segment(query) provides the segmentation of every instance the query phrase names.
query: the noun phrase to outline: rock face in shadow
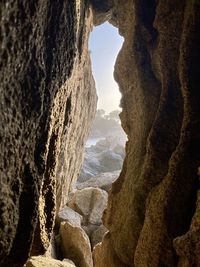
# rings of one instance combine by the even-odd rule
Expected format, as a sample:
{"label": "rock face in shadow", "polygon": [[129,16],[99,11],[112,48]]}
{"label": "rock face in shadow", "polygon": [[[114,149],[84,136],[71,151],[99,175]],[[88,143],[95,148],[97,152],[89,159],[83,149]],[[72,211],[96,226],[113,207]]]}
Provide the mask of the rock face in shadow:
{"label": "rock face in shadow", "polygon": [[89,130],[91,121],[96,109],[96,95],[94,81],[91,73],[90,62],[87,46],[87,39],[91,21],[87,1],[15,1],[7,0],[0,4],[0,17],[1,23],[0,30],[1,48],[0,52],[1,64],[0,80],[1,84],[0,105],[0,178],[0,266],[22,266],[30,255],[42,254],[48,247],[56,210],[60,209],[66,201],[68,191],[76,178],[82,161],[83,146]]}
{"label": "rock face in shadow", "polygon": [[[194,236],[199,232],[200,221],[198,214],[198,205],[196,201],[199,184],[197,170],[200,163],[200,90],[200,73],[199,69],[200,51],[200,4],[198,0],[188,1],[142,1],[132,0],[124,1],[114,0],[110,13],[110,22],[119,28],[119,32],[125,39],[123,46],[117,58],[115,69],[115,78],[119,85],[122,96],[121,104],[123,109],[121,117],[123,127],[128,136],[128,141],[126,147],[126,156],[120,177],[113,185],[109,198],[107,211],[104,217],[104,224],[110,231],[95,251],[94,255],[96,267],[115,266],[150,267],[200,266],[198,249],[200,244],[200,240]],[[95,15],[99,9],[95,5]],[[108,17],[108,10],[104,15]],[[102,14],[102,10],[98,11]]]}

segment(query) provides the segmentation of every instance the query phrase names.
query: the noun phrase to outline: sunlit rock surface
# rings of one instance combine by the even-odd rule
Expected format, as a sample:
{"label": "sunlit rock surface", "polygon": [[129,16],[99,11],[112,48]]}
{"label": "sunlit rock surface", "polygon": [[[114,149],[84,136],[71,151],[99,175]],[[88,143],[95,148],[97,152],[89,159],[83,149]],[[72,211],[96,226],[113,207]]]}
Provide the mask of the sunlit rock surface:
{"label": "sunlit rock surface", "polygon": [[87,1],[15,1],[7,0],[0,3],[0,37],[1,48],[0,52],[1,64],[0,80],[1,84],[0,103],[0,179],[0,267],[22,266],[30,255],[42,254],[48,248],[56,211],[66,202],[68,191],[77,177],[81,165],[83,148],[96,108],[96,95],[94,81],[92,77],[87,42],[91,21]]}
{"label": "sunlit rock surface", "polygon": [[86,147],[85,151],[84,160],[79,177],[77,182],[79,183],[87,181],[90,178],[98,175],[105,172],[114,172],[117,170],[121,170],[123,163],[123,162],[125,155],[125,148],[124,150],[125,143],[124,139],[120,140],[121,139],[115,136],[111,136],[98,141],[95,145],[91,145],[90,147]]}
{"label": "sunlit rock surface", "polygon": [[32,257],[27,263],[24,267],[76,267],[73,263],[72,261],[68,260],[61,261],[53,259],[46,258],[41,256],[36,256],[38,257]]}
{"label": "sunlit rock surface", "polygon": [[83,219],[81,215],[70,208],[66,206],[64,208],[60,210],[56,217],[56,224],[58,224],[58,226],[61,222],[66,221],[67,221],[74,224],[78,226],[80,226]]}
{"label": "sunlit rock surface", "polygon": [[76,191],[71,199],[67,204],[69,207],[83,216],[83,220],[82,224],[84,225],[91,224],[96,225],[100,225],[102,222],[101,218],[102,218],[103,211],[105,210],[107,204],[107,200],[108,196],[107,192],[98,188],[95,188],[90,187],[79,190]]}
{"label": "sunlit rock surface", "polygon": [[104,225],[100,225],[95,231],[94,230],[91,236],[91,239],[92,247],[95,247],[98,243],[102,242],[104,236],[108,231],[108,230]]}
{"label": "sunlit rock surface", "polygon": [[74,224],[67,222],[62,222],[60,226],[60,231],[59,231],[61,239],[60,246],[60,247],[63,257],[71,259],[77,266],[82,267],[93,267],[93,263],[91,249],[90,241],[87,235],[84,230],[80,227]]}

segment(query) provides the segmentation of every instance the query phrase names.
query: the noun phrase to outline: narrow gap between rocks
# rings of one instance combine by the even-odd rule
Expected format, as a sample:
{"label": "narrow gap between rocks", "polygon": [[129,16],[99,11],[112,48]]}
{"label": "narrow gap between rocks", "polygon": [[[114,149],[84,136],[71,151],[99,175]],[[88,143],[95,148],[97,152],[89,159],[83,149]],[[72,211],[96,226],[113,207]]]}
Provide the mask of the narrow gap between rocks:
{"label": "narrow gap between rocks", "polygon": [[82,226],[89,238],[93,249],[96,244],[102,241],[103,236],[107,230],[102,223],[102,214],[107,205],[108,192],[112,184],[119,176],[125,155],[125,149],[126,135],[121,127],[119,115],[121,111],[120,102],[121,95],[117,84],[114,80],[113,76],[115,61],[123,42],[123,38],[118,33],[118,29],[113,26],[107,22],[94,28],[90,35],[89,44],[89,50],[92,63],[92,67],[93,75],[95,80],[98,99],[96,115],[88,139],[86,143],[84,160],[82,168],[76,184],[77,196],[80,195],[82,209],[86,210],[76,210],[86,219]]}
{"label": "narrow gap between rocks", "polygon": [[114,80],[113,74],[115,61],[123,42],[123,38],[118,34],[118,30],[107,22],[94,28],[90,35],[89,44],[89,50],[92,63],[92,70],[96,85],[98,100],[96,115],[85,148],[85,155],[83,165],[76,183],[75,190],[70,194],[67,205],[64,209],[59,212],[56,221],[56,225],[58,225],[56,243],[61,244],[58,248],[56,257],[61,260],[65,258],[72,260],[76,264],[80,262],[85,262],[87,266],[92,266],[92,255],[91,253],[96,245],[101,242],[103,237],[107,230],[102,223],[102,216],[107,204],[108,196],[108,192],[112,184],[119,176],[123,163],[125,155],[125,143],[127,138],[121,126],[119,115],[121,111],[120,104],[121,95],[117,84]]}

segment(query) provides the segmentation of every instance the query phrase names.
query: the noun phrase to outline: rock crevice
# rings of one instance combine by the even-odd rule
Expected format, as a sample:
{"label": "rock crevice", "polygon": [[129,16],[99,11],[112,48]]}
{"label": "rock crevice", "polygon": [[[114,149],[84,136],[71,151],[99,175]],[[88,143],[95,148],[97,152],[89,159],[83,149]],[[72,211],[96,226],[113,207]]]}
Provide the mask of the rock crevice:
{"label": "rock crevice", "polygon": [[[120,34],[124,37],[124,44],[117,58],[114,76],[119,85],[122,96],[121,105],[123,109],[121,115],[122,125],[128,136],[128,141],[126,147],[126,156],[120,177],[114,184],[110,193],[108,207],[103,221],[110,232],[102,243],[94,253],[95,262],[96,266],[117,266],[116,259],[119,258],[119,266],[171,266],[178,266],[179,258],[173,247],[173,240],[188,231],[195,208],[198,183],[197,169],[199,165],[199,158],[195,156],[194,142],[198,148],[199,139],[199,114],[199,93],[197,93],[196,87],[199,81],[196,77],[198,66],[197,59],[199,55],[197,47],[199,40],[197,32],[199,17],[196,13],[200,5],[195,1],[188,3],[181,1],[172,4],[168,1],[161,2],[151,1],[147,3],[143,1],[127,1],[123,3],[119,1],[112,1],[110,22],[117,26]],[[181,257],[180,264],[190,266],[199,258],[191,252],[193,261],[184,261]],[[197,101],[193,103],[193,94]]]}

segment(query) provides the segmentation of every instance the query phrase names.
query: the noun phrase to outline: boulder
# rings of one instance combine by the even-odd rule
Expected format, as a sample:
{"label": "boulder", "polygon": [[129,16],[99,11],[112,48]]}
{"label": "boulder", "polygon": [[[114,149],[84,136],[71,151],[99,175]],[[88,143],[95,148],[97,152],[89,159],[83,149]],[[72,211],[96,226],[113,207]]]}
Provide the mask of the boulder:
{"label": "boulder", "polygon": [[92,16],[88,6],[88,1],[77,0],[73,1],[21,1],[1,0],[0,5],[0,85],[0,197],[0,267],[23,266],[30,254],[41,255],[49,246],[52,229],[54,225],[54,213],[59,211],[66,203],[68,194],[77,178],[83,160],[84,143],[89,133],[91,123],[95,115],[97,99],[94,79],[92,74],[91,65],[87,42],[91,30]]}
{"label": "boulder", "polygon": [[93,232],[97,230],[99,226],[97,225],[90,224],[88,225],[83,225],[82,228],[86,233],[88,236],[90,240],[91,240],[91,239]]}
{"label": "boulder", "polygon": [[75,226],[68,222],[62,222],[60,228],[60,239],[61,237],[60,245],[60,249],[62,253],[63,257],[71,259],[77,266],[82,267],[91,267],[94,265],[93,264],[90,241],[87,235],[83,229],[81,227]]}
{"label": "boulder", "polygon": [[124,159],[125,157],[125,150],[124,146],[118,144],[113,148],[113,152],[119,155]]}
{"label": "boulder", "polygon": [[74,267],[75,265],[73,261],[68,259],[63,259],[62,262],[70,264],[73,264]]}
{"label": "boulder", "polygon": [[83,216],[83,223],[84,225],[91,224],[101,225],[102,221],[103,220],[101,220],[104,209],[106,208],[108,196],[107,192],[98,188],[94,188],[90,187],[89,188],[85,188],[81,190],[77,190],[74,194],[72,198],[68,203],[68,206]]}
{"label": "boulder", "polygon": [[120,170],[122,167],[123,162],[123,158],[118,154],[111,150],[106,150],[108,151],[104,151],[99,154],[99,160],[100,166],[102,166],[105,171],[111,171]]}
{"label": "boulder", "polygon": [[61,261],[44,257],[42,256],[34,256],[30,258],[26,264],[25,267],[76,267],[72,261],[67,260]]}
{"label": "boulder", "polygon": [[86,148],[85,153],[84,162],[78,180],[78,182],[82,182],[86,181],[91,177],[98,175],[105,172],[111,172],[122,169],[123,162],[125,155],[125,150],[124,145],[125,141],[120,141],[120,138],[112,137],[108,137],[102,140],[101,140],[94,145],[91,146]]}
{"label": "boulder", "polygon": [[91,238],[91,243],[93,248],[99,243],[102,241],[105,234],[106,232],[107,234],[108,230],[102,223],[102,225],[98,227],[95,231],[93,231]]}
{"label": "boulder", "polygon": [[67,206],[63,208],[57,215],[56,220],[56,224],[59,225],[60,225],[61,222],[65,221],[69,222],[74,225],[80,226],[83,218],[82,217],[81,215],[69,207]]}
{"label": "boulder", "polygon": [[100,188],[108,192],[111,187],[112,183],[119,177],[120,171],[121,170],[117,170],[117,171],[102,173],[94,177],[92,177],[88,180],[82,183],[77,183],[76,188],[80,190],[81,189],[88,187]]}

